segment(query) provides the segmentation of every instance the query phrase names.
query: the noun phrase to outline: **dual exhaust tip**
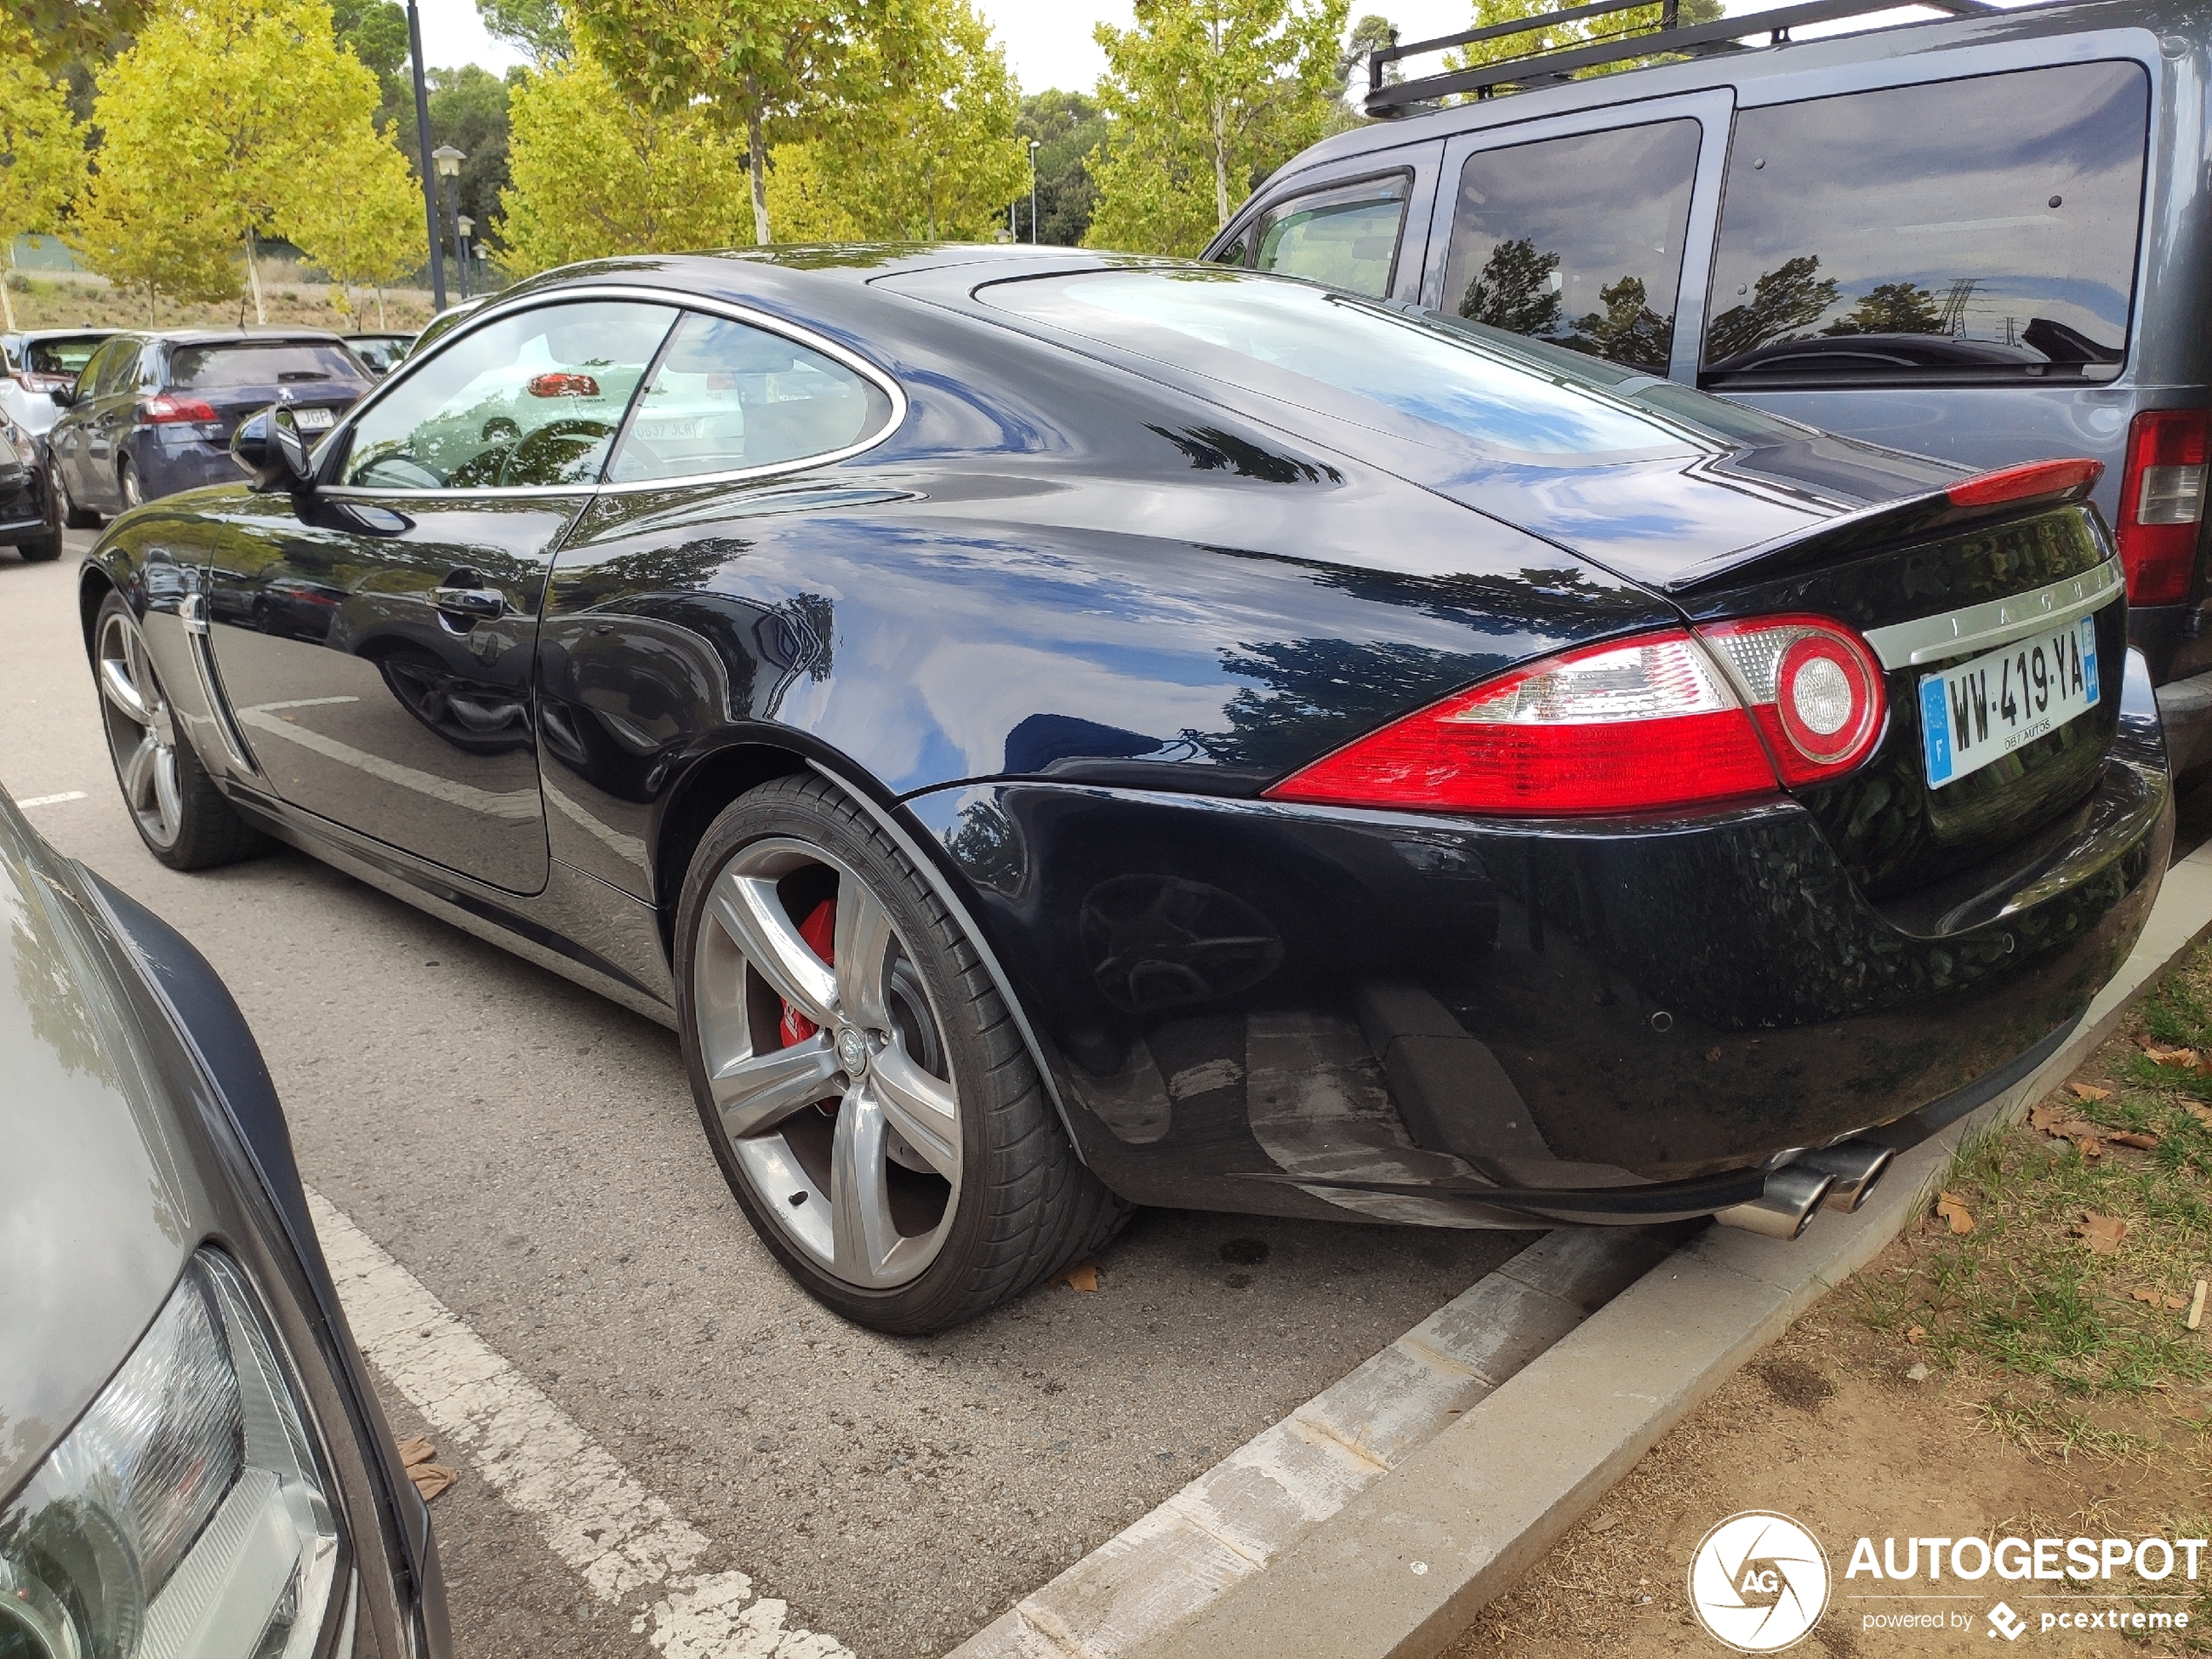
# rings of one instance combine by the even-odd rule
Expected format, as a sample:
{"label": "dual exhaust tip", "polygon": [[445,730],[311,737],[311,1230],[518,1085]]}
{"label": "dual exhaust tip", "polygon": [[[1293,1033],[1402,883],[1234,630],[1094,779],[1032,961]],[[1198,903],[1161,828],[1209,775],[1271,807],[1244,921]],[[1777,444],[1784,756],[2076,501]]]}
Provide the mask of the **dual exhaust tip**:
{"label": "dual exhaust tip", "polygon": [[1761,1197],[1715,1212],[1715,1222],[1785,1240],[1798,1238],[1817,1211],[1824,1207],[1848,1214],[1859,1209],[1895,1157],[1895,1149],[1865,1140],[1849,1140],[1806,1154],[1767,1175]]}

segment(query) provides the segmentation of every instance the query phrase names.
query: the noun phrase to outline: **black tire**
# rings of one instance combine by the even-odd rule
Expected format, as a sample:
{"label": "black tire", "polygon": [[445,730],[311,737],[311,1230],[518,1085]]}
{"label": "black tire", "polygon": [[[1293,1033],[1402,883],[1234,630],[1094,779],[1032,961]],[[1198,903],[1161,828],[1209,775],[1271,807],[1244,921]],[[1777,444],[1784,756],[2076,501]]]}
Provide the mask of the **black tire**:
{"label": "black tire", "polygon": [[55,512],[64,528],[79,529],[98,529],[103,522],[98,512],[79,508],[70,494],[57,462],[49,461],[48,482]]}
{"label": "black tire", "polygon": [[19,541],[15,545],[19,557],[26,563],[51,562],[58,558],[64,550],[63,537],[59,529],[53,529],[36,537]]}
{"label": "black tire", "polygon": [[[265,848],[266,840],[240,817],[202,765],[185,730],[174,721],[158,671],[146,653],[137,616],[121,596],[111,590],[97,613],[93,631],[92,665],[111,759],[127,813],[150,853],[166,866],[184,872],[236,862]],[[110,658],[122,666],[123,687],[111,683]],[[132,712],[127,692],[136,692],[144,721]]]}
{"label": "black tire", "polygon": [[[1024,1041],[961,925],[899,847],[845,794],[819,776],[785,776],[742,795],[713,821],[693,857],[680,898],[676,934],[678,998],[684,1055],[703,1124],[734,1196],[766,1246],[815,1299],[856,1323],[892,1334],[925,1334],[967,1321],[1111,1239],[1132,1212],[1081,1164],[1055,1117]],[[763,1145],[795,1170],[805,1135],[829,1136],[813,1115],[842,1090],[832,1123],[843,1146],[844,1122],[868,1071],[885,1076],[887,1060],[916,1061],[904,1022],[849,1074],[840,1070],[819,1103],[784,1110],[740,1152],[711,1089],[705,1044],[738,1023],[774,1019],[775,995],[729,929],[708,913],[723,878],[757,868],[764,857],[784,860],[796,873],[750,878],[783,908],[785,925],[796,931],[806,920],[790,907],[813,906],[825,891],[841,902],[846,880],[857,878],[887,915],[892,936],[880,982],[895,988],[910,967],[926,996],[934,1072],[957,1103],[958,1167],[931,1234],[934,1252],[908,1281],[878,1288],[837,1272],[779,1211],[779,1197],[759,1185]],[[812,1186],[803,1177],[783,1181],[803,1188],[840,1214],[833,1188]],[[916,1190],[931,1172],[902,1157]],[[846,1052],[823,1031],[826,1063]],[[752,1043],[748,1062],[777,1048]]]}

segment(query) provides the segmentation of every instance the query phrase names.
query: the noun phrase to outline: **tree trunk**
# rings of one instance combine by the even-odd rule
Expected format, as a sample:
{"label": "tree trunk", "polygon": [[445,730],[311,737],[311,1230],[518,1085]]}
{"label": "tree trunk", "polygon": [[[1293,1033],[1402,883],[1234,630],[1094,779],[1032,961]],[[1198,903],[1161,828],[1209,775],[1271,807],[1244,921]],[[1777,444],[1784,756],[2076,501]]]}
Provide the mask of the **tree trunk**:
{"label": "tree trunk", "polygon": [[245,237],[246,260],[250,287],[258,325],[266,327],[267,320],[264,295],[258,271],[253,233],[249,229]]}
{"label": "tree trunk", "polygon": [[1225,228],[1230,218],[1231,204],[1228,192],[1225,127],[1225,114],[1222,100],[1217,98],[1211,101],[1211,145],[1217,200],[1217,229]]}
{"label": "tree trunk", "polygon": [[748,163],[757,246],[767,246],[772,239],[769,213],[765,194],[765,159],[758,78],[750,73],[746,76]]}
{"label": "tree trunk", "polygon": [[384,294],[381,287],[378,286],[374,289],[377,308],[379,331],[386,330],[388,327],[386,318]]}
{"label": "tree trunk", "polygon": [[0,319],[4,319],[4,327],[10,333],[16,332],[17,326],[13,311],[8,280],[13,276],[12,260],[10,269],[0,276]]}

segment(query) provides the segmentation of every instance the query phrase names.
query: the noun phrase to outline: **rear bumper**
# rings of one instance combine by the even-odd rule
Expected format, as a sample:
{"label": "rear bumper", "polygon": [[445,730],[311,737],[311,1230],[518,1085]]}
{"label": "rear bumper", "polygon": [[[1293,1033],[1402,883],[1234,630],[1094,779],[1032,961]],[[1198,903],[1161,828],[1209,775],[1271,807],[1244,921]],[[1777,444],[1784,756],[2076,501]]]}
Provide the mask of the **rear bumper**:
{"label": "rear bumper", "polygon": [[2075,1022],[2132,948],[2156,894],[2172,840],[2171,792],[2155,724],[2131,720],[2088,798],[2005,859],[1909,900],[1872,906],[1858,893],[1808,813],[1786,802],[1661,821],[1530,826],[1021,783],[950,789],[909,802],[971,884],[981,917],[1047,1048],[1070,1125],[1094,1170],[1138,1203],[1477,1225],[1667,1219],[1744,1202],[1766,1165],[1985,1087]]}

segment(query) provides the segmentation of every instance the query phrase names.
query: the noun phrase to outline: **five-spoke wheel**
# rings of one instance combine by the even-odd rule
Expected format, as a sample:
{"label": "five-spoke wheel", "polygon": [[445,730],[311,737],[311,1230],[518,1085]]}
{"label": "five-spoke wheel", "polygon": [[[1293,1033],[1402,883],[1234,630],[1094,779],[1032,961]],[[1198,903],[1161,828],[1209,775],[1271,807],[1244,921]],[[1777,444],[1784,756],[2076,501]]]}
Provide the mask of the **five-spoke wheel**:
{"label": "five-spoke wheel", "polygon": [[143,630],[127,608],[119,604],[103,610],[96,637],[94,666],[110,746],[125,802],[146,842],[158,850],[173,847],[182,833],[184,819],[173,713],[148,656]]}
{"label": "five-spoke wheel", "polygon": [[826,779],[804,774],[777,778],[731,803],[707,828],[690,864],[677,914],[678,1005],[685,1056],[703,1123],[733,1192],[765,1244],[816,1298],[850,1318],[890,1332],[926,1332],[967,1319],[1111,1237],[1130,1213],[1077,1160],[1052,1110],[1031,1055],[962,921],[877,821]]}

